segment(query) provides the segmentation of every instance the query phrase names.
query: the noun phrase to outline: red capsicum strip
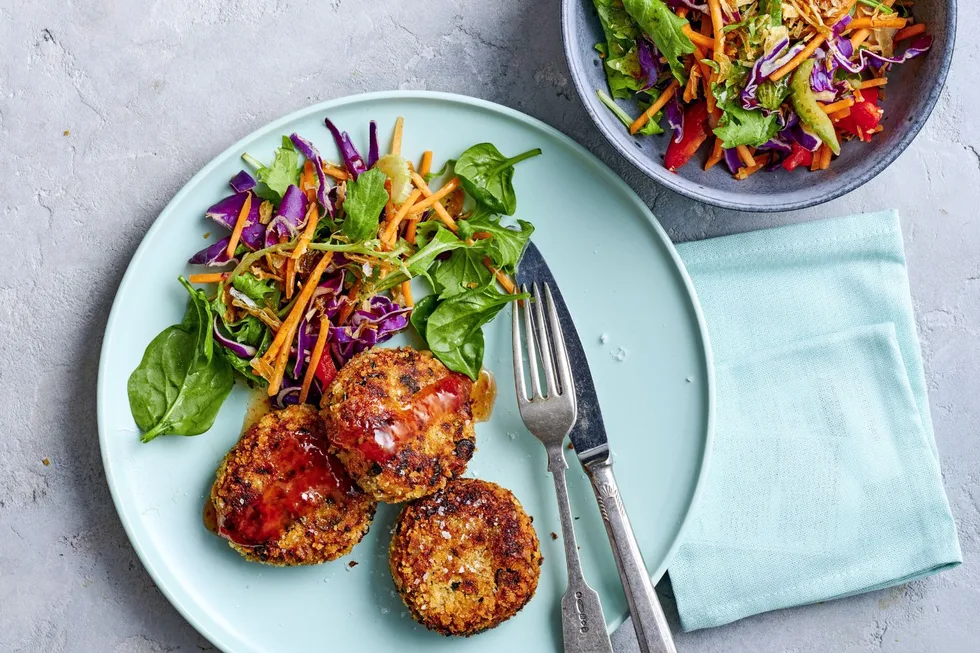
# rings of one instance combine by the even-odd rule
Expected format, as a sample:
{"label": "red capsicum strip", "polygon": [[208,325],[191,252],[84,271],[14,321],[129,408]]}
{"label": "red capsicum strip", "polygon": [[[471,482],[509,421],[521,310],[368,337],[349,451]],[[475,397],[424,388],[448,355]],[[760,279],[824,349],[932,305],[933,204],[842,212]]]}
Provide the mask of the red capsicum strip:
{"label": "red capsicum strip", "polygon": [[664,162],[666,168],[671,171],[675,171],[686,164],[693,156],[708,136],[706,125],[708,118],[707,106],[703,100],[689,106],[685,111],[682,137],[679,143],[672,139],[666,151]]}

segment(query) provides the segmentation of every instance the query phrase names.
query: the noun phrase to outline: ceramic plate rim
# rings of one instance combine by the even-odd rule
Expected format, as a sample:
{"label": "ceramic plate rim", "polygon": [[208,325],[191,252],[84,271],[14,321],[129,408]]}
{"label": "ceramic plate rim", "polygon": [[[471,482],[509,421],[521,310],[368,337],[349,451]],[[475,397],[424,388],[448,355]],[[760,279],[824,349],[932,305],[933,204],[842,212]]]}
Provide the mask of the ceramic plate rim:
{"label": "ceramic plate rim", "polygon": [[230,653],[234,652],[223,631],[210,629],[198,619],[194,606],[186,603],[164,579],[160,568],[149,562],[132,523],[135,518],[125,510],[118,494],[119,477],[109,459],[105,421],[107,353],[112,344],[110,338],[120,319],[120,297],[131,284],[136,283],[133,270],[148,249],[151,238],[163,225],[164,219],[184,197],[193,191],[210,172],[224,161],[242,151],[244,144],[276,130],[286,124],[314,113],[323,113],[336,106],[381,100],[433,100],[451,104],[469,105],[516,120],[560,140],[571,147],[586,161],[599,170],[605,183],[611,184],[626,195],[645,215],[658,236],[662,239],[686,289],[697,322],[707,373],[706,386],[707,412],[704,437],[704,450],[694,489],[685,514],[674,541],[660,565],[651,575],[655,582],[659,580],[680,544],[702,493],[712,447],[715,410],[714,364],[704,316],[693,284],[672,242],[657,219],[631,188],[608,167],[584,147],[550,125],[514,109],[485,100],[451,93],[428,91],[381,91],[342,96],[299,109],[265,124],[249,133],[215,156],[189,179],[165,206],[143,237],[128,265],[114,297],[102,338],[97,383],[97,424],[102,462],[113,503],[128,538],[142,564],[160,591],[196,631],[221,650]]}

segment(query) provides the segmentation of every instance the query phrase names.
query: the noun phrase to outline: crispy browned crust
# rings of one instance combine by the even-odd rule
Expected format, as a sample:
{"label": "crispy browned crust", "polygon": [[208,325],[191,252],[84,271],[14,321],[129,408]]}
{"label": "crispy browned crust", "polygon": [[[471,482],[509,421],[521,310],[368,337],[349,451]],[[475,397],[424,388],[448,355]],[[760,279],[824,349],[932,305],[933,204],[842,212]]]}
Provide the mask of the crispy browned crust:
{"label": "crispy browned crust", "polygon": [[[355,487],[340,500],[327,496],[322,504],[310,508],[291,522],[274,541],[255,546],[242,546],[229,540],[229,545],[249,560],[278,566],[307,565],[333,560],[347,554],[368,532],[377,504]],[[314,407],[309,405],[295,405],[266,415],[246,432],[225,457],[218,469],[211,496],[218,518],[238,502],[248,501],[262,491],[266,484],[276,481],[269,474],[280,443],[301,433],[311,433],[326,442],[322,421]]]}
{"label": "crispy browned crust", "polygon": [[444,487],[447,481],[463,474],[476,448],[471,405],[468,401],[460,411],[432,420],[425,431],[400,444],[394,456],[382,464],[372,460],[358,450],[337,447],[332,434],[343,430],[346,424],[366,421],[400,409],[424,388],[454,374],[428,352],[420,352],[410,348],[374,348],[358,355],[342,368],[324,397],[322,414],[331,443],[331,450],[341,461],[351,476],[363,490],[377,500],[392,503],[407,501],[435,492]]}
{"label": "crispy browned crust", "polygon": [[542,560],[537,537],[529,517],[511,492],[491,482],[468,478],[451,480],[444,490],[407,504],[396,522],[389,550],[391,571],[395,585],[414,618],[428,628],[445,635],[469,636],[494,627],[517,613],[533,596],[537,586]]}

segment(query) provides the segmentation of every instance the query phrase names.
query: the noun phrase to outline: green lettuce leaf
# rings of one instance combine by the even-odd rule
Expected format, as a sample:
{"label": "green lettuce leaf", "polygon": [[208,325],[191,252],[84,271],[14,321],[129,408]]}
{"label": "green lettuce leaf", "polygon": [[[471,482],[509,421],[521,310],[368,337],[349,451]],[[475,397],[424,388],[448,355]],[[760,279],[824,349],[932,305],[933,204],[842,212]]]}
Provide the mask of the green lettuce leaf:
{"label": "green lettuce leaf", "polygon": [[271,166],[266,166],[248,155],[242,155],[245,160],[257,166],[256,177],[259,183],[254,192],[261,198],[278,203],[282,197],[289,185],[298,185],[300,173],[299,155],[288,136],[282,136],[282,146],[276,150],[274,161]]}
{"label": "green lettuce leaf", "polygon": [[723,140],[722,147],[729,149],[740,145],[753,146],[759,146],[771,139],[778,130],[777,115],[774,111],[767,116],[760,110],[747,110],[734,103],[729,103],[723,107],[723,113],[717,127],[713,130],[715,135]]}
{"label": "green lettuce leaf", "polygon": [[682,84],[686,83],[686,72],[683,61],[684,56],[694,52],[694,46],[690,39],[683,33],[682,28],[688,24],[687,20],[679,17],[661,0],[622,0],[627,13],[633,18],[642,30],[656,45],[661,54],[665,57],[673,75]]}
{"label": "green lettuce leaf", "polygon": [[388,193],[385,189],[386,174],[380,169],[375,168],[361,174],[356,180],[347,181],[347,192],[343,206],[346,216],[341,228],[342,233],[352,242],[362,242],[372,238],[377,234],[380,216],[389,198]]}

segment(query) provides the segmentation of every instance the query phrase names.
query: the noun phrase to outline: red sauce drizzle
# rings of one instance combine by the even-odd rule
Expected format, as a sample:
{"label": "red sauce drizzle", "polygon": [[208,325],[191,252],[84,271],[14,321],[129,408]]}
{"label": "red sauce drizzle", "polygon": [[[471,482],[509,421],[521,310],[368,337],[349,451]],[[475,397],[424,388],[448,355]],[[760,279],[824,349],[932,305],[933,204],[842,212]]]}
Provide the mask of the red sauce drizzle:
{"label": "red sauce drizzle", "polygon": [[331,433],[331,440],[334,445],[347,449],[359,449],[367,459],[381,464],[394,456],[403,442],[427,430],[430,423],[446,415],[459,412],[470,400],[472,383],[465,375],[451,374],[423,388],[410,398],[410,402],[398,410],[348,422],[346,429]]}
{"label": "red sauce drizzle", "polygon": [[323,503],[328,496],[342,502],[354,489],[353,483],[338,460],[326,452],[326,447],[310,434],[299,434],[282,440],[270,465],[272,469],[261,492],[254,495],[242,505],[232,505],[227,513],[218,517],[218,534],[242,546],[257,546],[278,538],[293,521],[312,508]]}

